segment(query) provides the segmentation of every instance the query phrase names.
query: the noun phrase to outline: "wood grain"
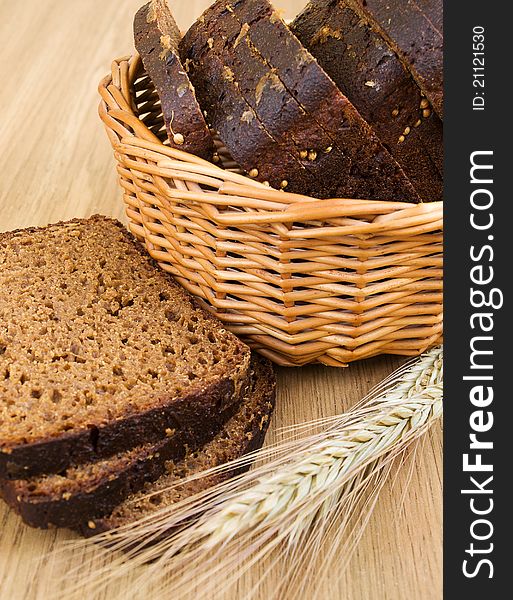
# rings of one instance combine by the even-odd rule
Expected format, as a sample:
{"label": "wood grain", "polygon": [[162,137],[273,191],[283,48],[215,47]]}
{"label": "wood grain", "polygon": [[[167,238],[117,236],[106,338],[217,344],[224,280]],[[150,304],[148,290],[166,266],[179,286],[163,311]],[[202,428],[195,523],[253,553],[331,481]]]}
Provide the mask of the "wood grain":
{"label": "wood grain", "polygon": [[[140,0],[44,0],[0,0],[0,70],[3,80],[0,90],[0,231],[46,223],[99,212],[123,219],[121,194],[117,186],[111,150],[97,115],[97,83],[107,72],[112,58],[132,52],[131,21]],[[441,568],[442,499],[441,492],[441,427],[437,427],[425,438],[410,468],[403,468],[384,489],[365,534],[347,570],[318,583],[319,598],[336,600],[433,600],[442,597]],[[277,427],[334,414],[347,408],[403,361],[396,357],[381,357],[352,364],[346,369],[315,367],[278,370],[279,384],[278,404],[268,440],[272,440]],[[1,600],[47,599],[56,582],[49,580],[46,553],[73,535],[64,531],[36,531],[22,525],[17,517],[1,505],[0,510],[0,596]],[[179,25],[185,29],[210,2],[206,0],[172,1]],[[243,578],[229,600],[241,599],[265,568],[261,565]],[[301,0],[275,0],[290,18],[306,3]],[[273,578],[267,578],[256,598],[265,599],[273,588]],[[65,567],[81,565],[80,552],[66,554]],[[128,577],[120,587],[120,597],[135,598]]]}

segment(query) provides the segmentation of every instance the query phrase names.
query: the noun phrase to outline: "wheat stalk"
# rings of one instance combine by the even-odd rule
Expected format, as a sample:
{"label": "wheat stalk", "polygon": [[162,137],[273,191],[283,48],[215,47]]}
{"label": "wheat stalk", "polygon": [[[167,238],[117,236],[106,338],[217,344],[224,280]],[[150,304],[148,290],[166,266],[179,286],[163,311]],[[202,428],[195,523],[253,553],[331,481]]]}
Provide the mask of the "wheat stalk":
{"label": "wheat stalk", "polygon": [[[85,558],[76,574],[67,573],[68,581],[76,576],[75,585],[67,586],[64,595],[68,598],[109,588],[109,598],[113,598],[115,582],[130,574],[134,581],[133,597],[147,597],[150,587],[160,594],[175,598],[191,598],[191,580],[197,585],[192,597],[199,599],[215,597],[237,581],[241,574],[263,558],[268,558],[271,565],[282,564],[284,585],[275,590],[275,597],[281,598],[295,590],[304,590],[320,548],[331,540],[331,548],[324,551],[325,563],[315,568],[326,571],[334,560],[337,549],[343,548],[346,564],[362,534],[380,490],[392,471],[395,458],[404,459],[404,452],[442,415],[443,349],[439,346],[399,369],[349,412],[314,424],[318,431],[300,439],[291,439],[225,466],[207,471],[207,475],[256,459],[268,459],[249,472],[169,507],[164,508],[134,524],[97,537],[95,541],[108,543],[109,548],[100,548],[90,542],[73,542],[74,548],[85,546]],[[98,566],[98,558],[103,559],[103,566]]]}

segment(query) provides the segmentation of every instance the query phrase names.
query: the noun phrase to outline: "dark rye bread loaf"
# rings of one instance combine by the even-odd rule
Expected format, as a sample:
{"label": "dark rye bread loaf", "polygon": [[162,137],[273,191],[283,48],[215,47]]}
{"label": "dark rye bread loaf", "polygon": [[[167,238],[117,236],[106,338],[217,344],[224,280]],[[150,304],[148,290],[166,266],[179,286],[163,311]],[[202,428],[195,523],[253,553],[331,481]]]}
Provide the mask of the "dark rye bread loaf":
{"label": "dark rye bread loaf", "polygon": [[163,439],[173,430],[202,429],[217,415],[239,399],[248,383],[250,353],[247,347],[195,304],[191,297],[152,261],[142,247],[118,221],[96,216],[86,220],[75,220],[42,228],[0,234],[0,477],[17,479],[43,473],[58,473],[71,465],[102,458],[137,445]]}
{"label": "dark rye bread loaf", "polygon": [[[322,178],[323,171],[330,176],[329,161],[333,164],[336,159],[332,154],[332,142],[321,127],[303,109],[294,97],[287,91],[276,73],[258,53],[257,49],[251,45],[248,33],[249,26],[242,27],[235,14],[225,9],[225,5],[221,3],[212,7],[204,24],[203,36],[208,35],[215,36],[210,38],[215,54],[223,64],[226,72],[235,81],[241,95],[257,116],[262,125],[278,144],[282,151],[290,152],[305,168],[312,183],[318,185],[328,182],[328,178]],[[289,189],[290,177],[277,183],[283,189]],[[317,195],[323,195],[322,188],[316,187]],[[204,47],[205,51],[209,50],[208,42]],[[202,37],[207,42],[208,38]]]}
{"label": "dark rye bread loaf", "polygon": [[194,494],[202,491],[247,469],[249,465],[242,469],[227,471],[196,479],[177,486],[180,480],[236,459],[262,446],[270,421],[275,401],[275,378],[269,362],[259,358],[253,362],[254,372],[251,389],[234,414],[212,440],[197,450],[189,452],[183,460],[166,463],[165,473],[155,482],[147,483],[141,491],[131,495],[107,516],[86,521],[74,528],[87,537],[124,525],[149,515],[162,507],[171,505]]}
{"label": "dark rye bread loaf", "polygon": [[136,13],[134,21],[134,34],[135,46],[141,57],[143,64],[155,87],[161,101],[162,113],[171,147],[177,148],[207,159],[212,159],[214,149],[213,140],[200,107],[196,99],[195,92],[180,61],[178,47],[181,35],[165,0],[152,0]]}
{"label": "dark rye bread loaf", "polygon": [[443,192],[443,125],[437,115],[428,108],[428,103],[412,76],[380,33],[374,31],[357,3],[352,0],[312,0],[290,26],[293,31],[372,127],[380,139],[401,166],[424,202],[442,200]]}
{"label": "dark rye bread loaf", "polygon": [[415,78],[417,82],[439,116],[443,119],[443,0],[356,0],[362,9],[374,25],[386,38]]}
{"label": "dark rye bread loaf", "polygon": [[[320,197],[341,196],[418,201],[419,197],[401,169],[356,110],[292,33],[266,0],[242,0],[230,3],[218,1],[211,6],[184,36],[180,46],[182,58],[194,66],[194,74],[191,78],[196,88],[205,87],[210,77],[210,61],[214,58],[227,65],[230,75],[259,119],[266,127],[273,138],[288,141],[297,158],[303,161],[308,173],[306,188],[297,188],[284,171],[280,171],[283,180],[288,182],[288,190]],[[284,107],[297,115],[294,125],[288,131],[286,125],[292,114],[280,115]],[[224,142],[231,151],[232,140],[225,137]],[[220,121],[226,113],[219,102]],[[321,140],[321,148],[315,147]],[[280,169],[279,161],[275,168]]]}
{"label": "dark rye bread loaf", "polygon": [[[274,376],[270,363],[264,359],[254,357],[251,364],[252,374],[250,387],[242,403],[233,405],[216,419],[198,437],[195,432],[183,430],[165,440],[152,444],[147,444],[103,460],[70,467],[61,474],[36,476],[26,480],[0,481],[0,495],[22,518],[25,523],[34,527],[71,527],[108,515],[124,500],[161,476],[193,453],[202,452],[201,447],[212,440],[230,419],[240,421],[244,418],[244,426],[248,427],[255,421],[261,422],[263,417],[266,423],[272,407],[274,385]],[[173,467],[168,463],[173,460]]]}

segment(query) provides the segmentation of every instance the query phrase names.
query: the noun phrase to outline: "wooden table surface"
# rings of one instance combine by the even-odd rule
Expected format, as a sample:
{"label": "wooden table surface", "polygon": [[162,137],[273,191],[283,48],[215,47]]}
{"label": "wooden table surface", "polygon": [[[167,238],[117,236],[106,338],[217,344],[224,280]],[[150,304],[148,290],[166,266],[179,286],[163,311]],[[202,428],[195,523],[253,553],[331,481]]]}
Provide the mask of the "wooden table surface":
{"label": "wooden table surface", "polygon": [[[111,59],[132,52],[132,18],[142,0],[0,0],[0,71],[3,81],[0,92],[0,231],[102,213],[124,219],[120,190],[117,186],[111,149],[97,115],[97,84],[108,71]],[[441,463],[442,429],[438,425],[426,436],[416,456],[413,468],[400,471],[394,482],[386,485],[364,535],[347,570],[318,583],[319,597],[328,600],[434,600],[441,598],[442,526]],[[379,357],[338,369],[319,366],[293,369],[278,369],[279,388],[276,411],[268,438],[273,440],[275,427],[335,414],[346,409],[403,361],[397,357]],[[26,527],[0,502],[0,600],[13,600],[35,598],[45,600],[51,585],[42,555],[74,535],[65,531],[38,531]],[[209,0],[170,0],[180,27],[186,28],[208,4]],[[304,0],[275,0],[275,4],[290,18],[304,6]],[[239,600],[259,574],[259,567],[242,580],[230,600]],[[121,598],[132,599],[129,577],[119,588]],[[256,599],[265,599],[274,582],[268,577]],[[80,564],[80,552],[68,556],[69,566]]]}

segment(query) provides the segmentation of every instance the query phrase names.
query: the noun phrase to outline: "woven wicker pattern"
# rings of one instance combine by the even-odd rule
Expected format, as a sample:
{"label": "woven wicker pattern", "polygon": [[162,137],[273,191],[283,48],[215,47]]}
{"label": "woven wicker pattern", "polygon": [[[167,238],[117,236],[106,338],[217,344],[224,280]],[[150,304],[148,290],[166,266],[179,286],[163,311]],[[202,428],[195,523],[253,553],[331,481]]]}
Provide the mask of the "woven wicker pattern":
{"label": "woven wicker pattern", "polygon": [[300,365],[315,362],[342,367],[351,361],[383,353],[416,355],[441,340],[442,331],[442,269],[443,235],[442,202],[414,205],[396,202],[339,199],[323,200],[277,191],[240,174],[225,150],[218,144],[218,165],[167,147],[158,98],[137,57],[121,58],[113,62],[112,73],[100,83],[100,113],[113,147],[131,231],[144,242],[150,255],[252,347],[281,365]]}

